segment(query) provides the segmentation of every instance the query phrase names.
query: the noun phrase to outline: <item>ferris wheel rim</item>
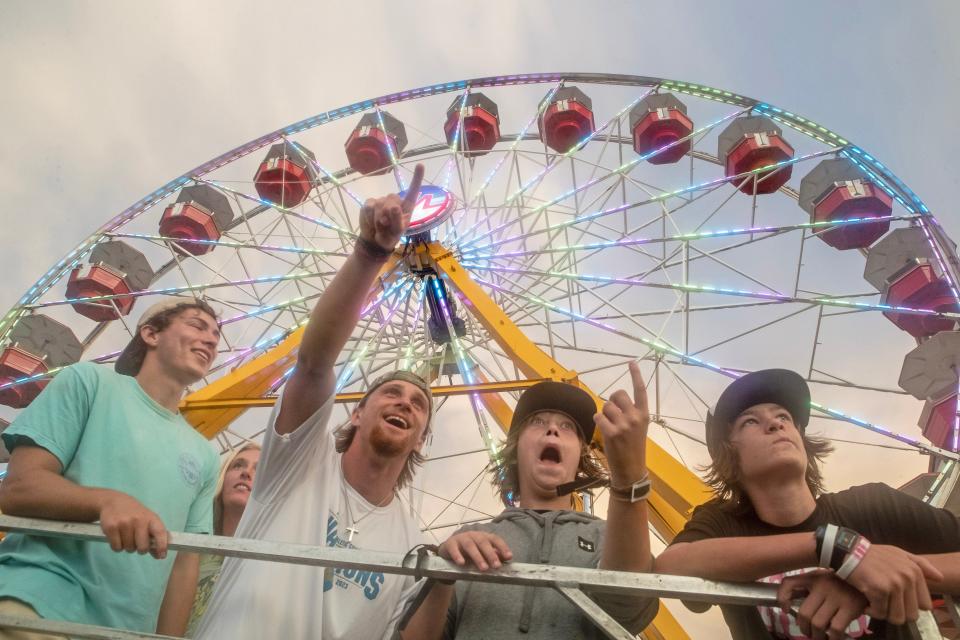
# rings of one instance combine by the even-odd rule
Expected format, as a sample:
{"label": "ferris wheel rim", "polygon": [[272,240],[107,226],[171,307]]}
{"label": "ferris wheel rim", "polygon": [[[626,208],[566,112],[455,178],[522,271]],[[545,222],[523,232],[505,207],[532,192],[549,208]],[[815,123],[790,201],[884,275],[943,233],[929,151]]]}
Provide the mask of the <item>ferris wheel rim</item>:
{"label": "ferris wheel rim", "polygon": [[[934,231],[934,244],[939,246],[945,233],[939,223],[919,197],[888,168],[860,147],[813,121],[765,102],[728,91],[704,85],[651,76],[580,72],[547,72],[541,73],[489,76],[446,82],[383,95],[353,103],[308,117],[256,138],[193,168],[139,199],[103,225],[70,251],[24,293],[17,302],[0,320],[0,342],[5,341],[14,324],[24,312],[24,307],[34,301],[60,279],[64,273],[79,264],[85,253],[109,232],[132,219],[188,183],[282,138],[380,106],[464,90],[522,84],[571,83],[660,87],[667,90],[755,110],[808,136],[828,144],[836,143],[848,148],[872,177],[881,179],[906,209],[928,216]],[[954,255],[948,272],[955,288],[960,288],[960,263]]]}
{"label": "ferris wheel rim", "polygon": [[[84,251],[103,238],[108,236],[113,229],[117,229],[181,187],[192,181],[197,183],[206,182],[205,177],[216,169],[229,163],[271,143],[284,138],[289,135],[335,121],[352,114],[356,114],[364,105],[368,108],[379,108],[379,103],[375,100],[352,104],[358,109],[339,115],[343,108],[320,115],[332,114],[337,113],[336,117],[330,117],[298,130],[290,129],[304,123],[308,123],[311,119],[304,120],[256,139],[229,152],[168,183],[165,187],[153,192],[130,207],[122,215],[131,212],[129,216],[121,219],[118,217],[111,221],[74,251],[76,265],[83,256]],[[620,76],[608,74],[556,74],[548,76],[538,76],[535,80],[527,79],[524,84],[544,84],[564,81],[568,82],[589,83],[612,85],[627,85],[653,87],[658,86],[704,99],[716,101],[737,106],[748,112],[760,105],[770,109],[766,114],[782,123],[789,117],[800,118],[791,114],[773,116],[773,108],[766,104],[740,96],[733,96],[738,100],[744,101],[742,104],[728,99],[717,98],[715,94],[709,93],[708,88],[697,85],[686,85],[684,89],[666,84],[676,82],[672,81],[635,76]],[[402,102],[444,93],[463,92],[470,88],[481,88],[485,86],[503,86],[519,83],[515,81],[509,81],[509,77],[497,77],[492,80],[500,80],[499,84],[492,82],[481,84],[488,79],[481,78],[474,81],[460,81],[460,83],[448,83],[434,93],[417,95],[412,92],[403,92],[410,95],[398,94],[390,94],[401,97],[391,102],[385,101],[384,105],[394,102]],[[407,150],[402,155],[402,160],[406,163],[421,154],[429,154],[435,151],[449,151],[449,145],[434,144]],[[914,201],[908,198],[913,193],[908,190],[900,192],[899,202],[909,211],[917,211],[921,219],[933,220],[932,215],[918,210]],[[345,170],[331,174],[349,179],[353,177],[359,179],[363,176],[349,176],[351,170]],[[700,154],[704,156],[695,159],[720,164],[717,158],[708,157],[704,154]],[[61,269],[58,276],[54,277],[53,283],[74,265],[70,264],[67,268]],[[810,135],[823,143],[822,132],[813,135],[804,131],[805,135]],[[500,142],[511,140],[509,133],[501,137]],[[894,182],[887,186],[892,190],[899,189]],[[616,81],[625,79],[641,80],[632,82]],[[45,291],[38,291],[35,299],[39,298]],[[803,121],[809,124],[802,125],[809,128],[814,125],[808,121]],[[909,209],[908,203],[914,203],[915,209]],[[20,305],[19,309],[28,309],[29,305]],[[800,127],[790,124],[792,128],[803,131]],[[68,256],[60,264],[64,264],[72,256]],[[625,139],[618,142],[621,146],[625,144]],[[849,146],[843,149],[850,148],[848,141],[842,141]],[[230,155],[242,150],[242,154]],[[691,153],[691,158],[696,156],[696,153]],[[199,169],[203,169],[204,173],[200,174]],[[528,137],[532,140],[535,136],[531,135]],[[327,179],[320,179],[321,184]],[[396,158],[393,164],[396,168]],[[791,194],[794,199],[797,194]],[[385,100],[391,96],[385,96]],[[168,191],[162,192],[163,188]]]}

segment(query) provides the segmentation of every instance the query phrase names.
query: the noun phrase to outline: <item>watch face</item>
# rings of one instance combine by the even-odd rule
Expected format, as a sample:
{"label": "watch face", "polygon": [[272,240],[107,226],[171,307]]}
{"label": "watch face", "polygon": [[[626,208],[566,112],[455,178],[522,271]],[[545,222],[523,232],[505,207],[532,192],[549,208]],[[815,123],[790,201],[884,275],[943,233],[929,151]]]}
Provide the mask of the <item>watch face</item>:
{"label": "watch face", "polygon": [[[447,219],[452,211],[455,200],[452,194],[441,187],[426,184],[421,186],[419,197],[413,210],[407,231],[407,235],[421,233],[437,226]],[[401,198],[406,195],[406,190],[399,192]]]}

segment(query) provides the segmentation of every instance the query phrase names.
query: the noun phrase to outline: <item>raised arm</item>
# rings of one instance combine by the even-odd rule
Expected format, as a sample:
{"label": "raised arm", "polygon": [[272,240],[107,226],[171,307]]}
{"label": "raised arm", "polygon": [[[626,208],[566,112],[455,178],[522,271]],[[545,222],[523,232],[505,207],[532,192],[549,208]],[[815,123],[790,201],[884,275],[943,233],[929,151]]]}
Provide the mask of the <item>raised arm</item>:
{"label": "raised arm", "polygon": [[[646,390],[637,363],[632,361],[629,366],[633,389],[633,399],[623,390],[615,391],[594,419],[603,436],[609,471],[611,488],[625,489],[648,477],[645,456],[645,449],[649,418]],[[606,530],[600,568],[613,570],[647,572],[651,571],[653,564],[650,548],[646,499],[630,502],[629,498],[611,494],[608,506]]]}
{"label": "raised arm", "polygon": [[418,164],[404,199],[395,194],[377,199],[369,199],[361,209],[359,237],[353,251],[322,294],[311,314],[300,345],[295,369],[284,388],[282,406],[274,427],[279,434],[291,433],[319,408],[333,391],[335,379],[333,369],[336,360],[359,319],[362,308],[375,278],[405,232],[418,196],[424,173],[424,167]]}

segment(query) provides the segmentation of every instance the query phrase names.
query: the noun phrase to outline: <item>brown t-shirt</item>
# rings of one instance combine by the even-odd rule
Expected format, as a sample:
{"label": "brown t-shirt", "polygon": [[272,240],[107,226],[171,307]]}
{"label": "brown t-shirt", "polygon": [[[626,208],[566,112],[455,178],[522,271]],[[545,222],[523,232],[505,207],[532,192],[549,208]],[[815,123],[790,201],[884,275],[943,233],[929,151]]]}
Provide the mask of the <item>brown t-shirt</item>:
{"label": "brown t-shirt", "polygon": [[[831,524],[847,527],[863,535],[873,543],[896,546],[912,553],[923,554],[954,552],[960,550],[960,521],[951,512],[932,507],[880,482],[855,487],[836,493],[824,494],[817,498],[815,511],[803,522],[791,527],[778,527],[762,521],[752,510],[744,514],[737,514],[725,507],[723,502],[714,500],[695,509],[690,520],[673,542],[684,543],[713,538],[761,536],[813,531],[820,525]],[[750,606],[721,606],[723,615],[734,639],[767,640],[773,637],[765,625],[757,608]],[[906,627],[896,627],[874,620],[870,627],[874,635],[866,637],[878,640],[897,640],[911,637]]]}

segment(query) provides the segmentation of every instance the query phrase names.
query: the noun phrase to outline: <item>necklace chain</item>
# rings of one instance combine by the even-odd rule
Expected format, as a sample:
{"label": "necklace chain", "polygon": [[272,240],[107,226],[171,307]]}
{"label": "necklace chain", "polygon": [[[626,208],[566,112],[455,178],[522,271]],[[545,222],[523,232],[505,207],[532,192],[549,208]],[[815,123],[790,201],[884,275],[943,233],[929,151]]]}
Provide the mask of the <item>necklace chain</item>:
{"label": "necklace chain", "polygon": [[365,513],[358,518],[354,519],[350,505],[350,497],[346,487],[346,482],[344,478],[344,485],[342,488],[342,495],[346,512],[347,518],[352,524],[346,528],[347,534],[347,542],[352,542],[353,537],[360,533],[356,526],[378,509],[386,505],[393,493],[389,493],[380,504],[375,504]]}

